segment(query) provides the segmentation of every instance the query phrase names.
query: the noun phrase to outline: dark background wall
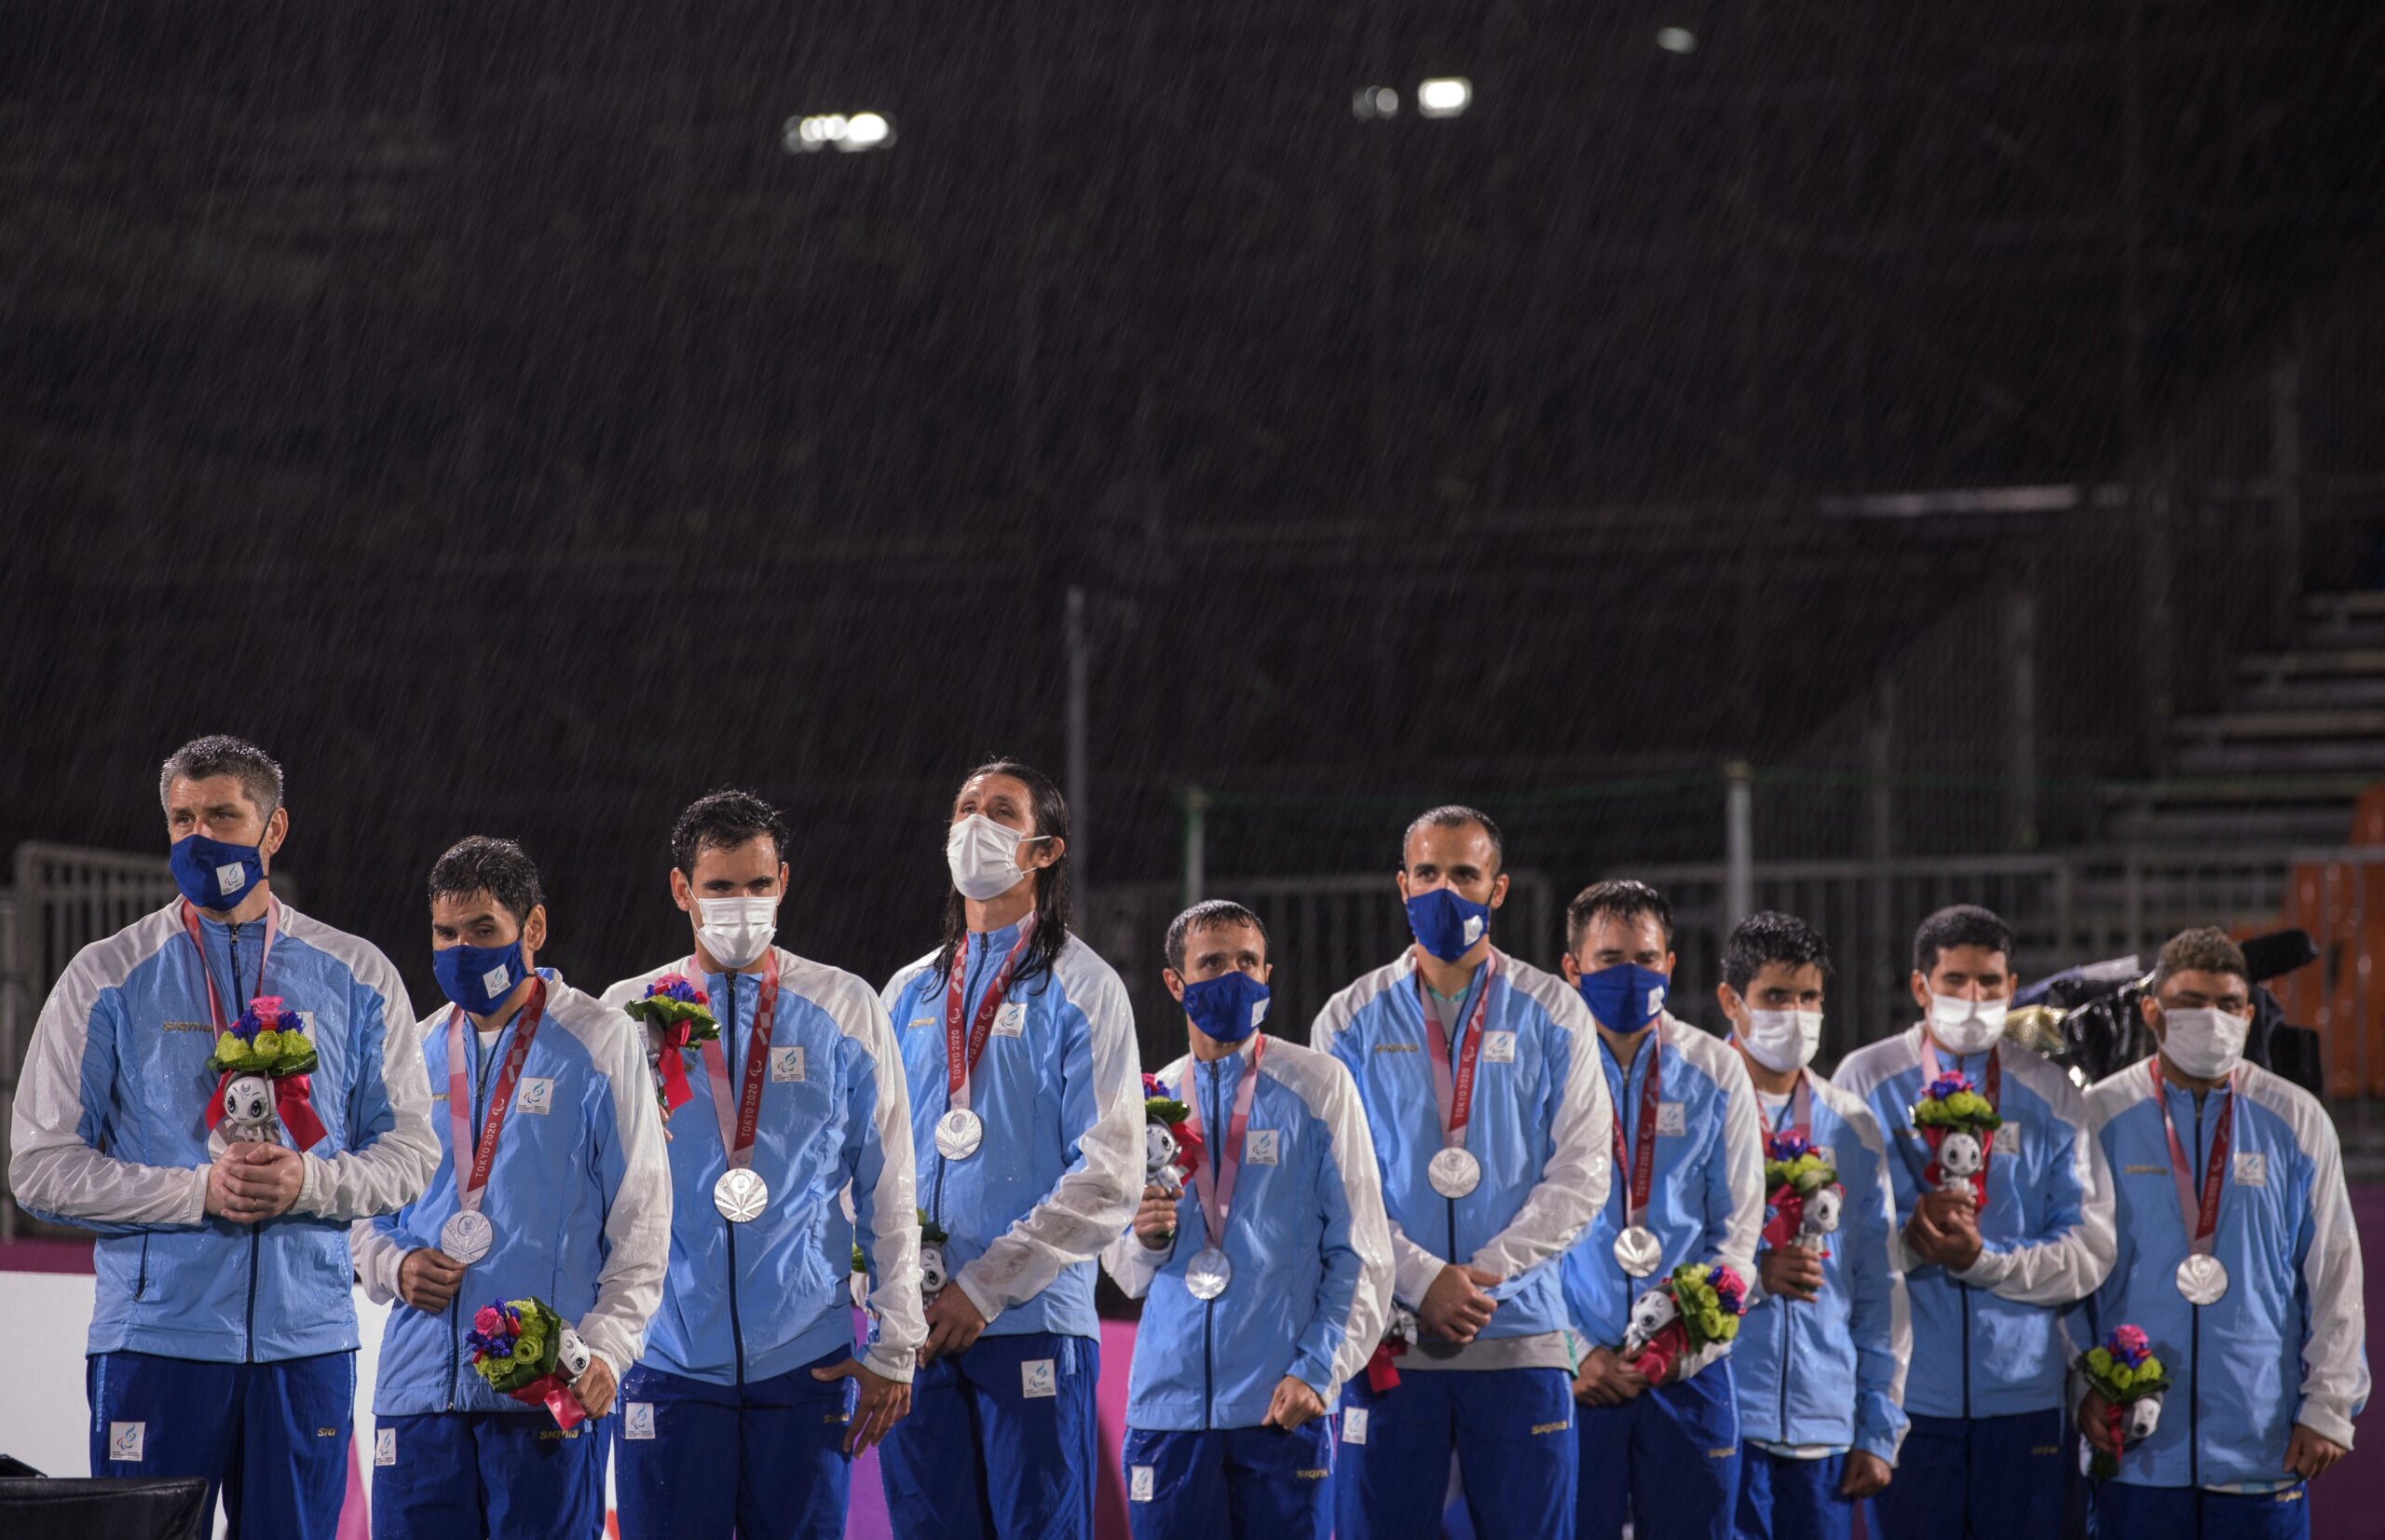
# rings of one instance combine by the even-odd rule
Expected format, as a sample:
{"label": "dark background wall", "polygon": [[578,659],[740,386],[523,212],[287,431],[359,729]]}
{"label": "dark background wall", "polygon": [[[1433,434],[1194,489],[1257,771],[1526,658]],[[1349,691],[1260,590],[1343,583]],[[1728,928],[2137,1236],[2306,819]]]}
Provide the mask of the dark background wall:
{"label": "dark background wall", "polygon": [[[1997,633],[1945,622],[2038,595],[2044,776],[2156,774],[2159,717],[2211,692],[2210,661],[2276,628],[2274,594],[2376,578],[2380,16],[2367,4],[1842,6],[1485,4],[490,7],[8,1],[0,62],[0,838],[158,848],[151,769],[194,732],[248,733],[286,759],[308,907],[382,942],[429,996],[419,875],[465,832],[518,835],[548,868],[566,971],[599,985],[677,945],[661,838],[677,806],[719,783],[754,785],[795,819],[790,944],[880,978],[932,940],[946,798],[980,755],[1063,759],[1065,592],[1090,597],[1089,879],[1172,878],[1179,790],[1190,784],[1325,799],[1220,823],[1220,861],[1244,873],[1384,866],[1411,804],[1453,794],[1515,803],[1535,863],[1578,877],[1611,860],[1710,852],[1718,762],[1829,766],[1852,754],[1844,708],[1915,646],[1950,661],[1899,732],[1907,768],[2002,773]],[[2305,357],[2299,539],[2277,550],[2271,361]],[[1885,494],[2017,484],[2080,488],[2077,507],[1897,517]],[[802,112],[887,111],[900,142],[883,154],[790,156],[781,127]],[[1468,75],[1478,102],[1454,121],[1354,117],[1355,88]],[[1818,794],[1772,820],[1828,846],[1843,812]],[[1537,805],[1528,792],[1620,781],[1615,797]],[[1695,53],[1656,48],[1658,25],[1691,27]]]}

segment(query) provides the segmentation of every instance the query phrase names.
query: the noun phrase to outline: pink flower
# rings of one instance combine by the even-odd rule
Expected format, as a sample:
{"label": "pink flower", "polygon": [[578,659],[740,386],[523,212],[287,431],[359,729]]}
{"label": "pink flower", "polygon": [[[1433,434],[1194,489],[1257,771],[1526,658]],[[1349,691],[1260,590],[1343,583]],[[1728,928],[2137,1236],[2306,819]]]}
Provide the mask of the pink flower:
{"label": "pink flower", "polygon": [[495,1336],[504,1329],[507,1323],[495,1305],[482,1307],[475,1315],[474,1329],[484,1335]]}
{"label": "pink flower", "polygon": [[283,1013],[283,996],[261,996],[252,998],[250,1007],[252,1013],[263,1021],[274,1021]]}
{"label": "pink flower", "polygon": [[2140,1366],[2149,1352],[2149,1339],[2142,1329],[2132,1325],[2123,1325],[2114,1329],[2106,1349],[2117,1358],[2122,1359],[2132,1367]]}

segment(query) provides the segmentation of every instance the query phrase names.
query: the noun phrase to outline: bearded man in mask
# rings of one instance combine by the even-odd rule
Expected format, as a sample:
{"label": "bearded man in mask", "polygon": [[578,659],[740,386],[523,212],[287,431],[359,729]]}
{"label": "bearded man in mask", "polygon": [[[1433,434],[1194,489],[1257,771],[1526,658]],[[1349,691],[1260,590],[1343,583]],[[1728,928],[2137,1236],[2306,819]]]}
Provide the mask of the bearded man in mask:
{"label": "bearded man in mask", "polygon": [[[1885,1540],[1916,1540],[1965,1523],[1974,1536],[2020,1540],[2061,1530],[2065,1477],[2065,1380],[2069,1358],[2061,1314],[2102,1285],[2114,1255],[2110,1186],[2095,1141],[2087,1136],[2085,1098],[2058,1068],[2024,1047],[2000,1042],[2014,982],[2011,930],[1986,908],[1962,905],[1932,913],[1915,932],[1911,991],[1925,1018],[1898,1035],[1857,1050],[1839,1066],[1834,1083],[1867,1102],[1886,1136],[1913,1321],[1913,1348],[1903,1399],[1911,1421],[1894,1482],[1873,1502]],[[1974,1183],[1928,1181],[1934,1149],[1914,1118],[1916,1102],[1955,1075],[1993,1106],[2001,1122],[1986,1141],[1984,1167]]]}
{"label": "bearded man in mask", "polygon": [[1414,1314],[1417,1342],[1397,1363],[1397,1383],[1380,1390],[1363,1374],[1347,1385],[1338,1430],[1337,1533],[1345,1540],[1437,1535],[1453,1451],[1475,1533],[1491,1536],[1572,1533],[1578,1465],[1570,1384],[1573,1353],[1559,1264],[1607,1198],[1613,1115],[1588,1009],[1567,983],[1493,947],[1491,928],[1509,888],[1498,826],[1475,809],[1448,805],[1422,813],[1407,830],[1397,880],[1415,945],[1332,997],[1312,1028],[1312,1044],[1350,1070],[1373,1134],[1391,1238],[1395,1301]]}
{"label": "bearded man in mask", "polygon": [[[722,789],[692,802],[672,829],[670,893],[691,927],[691,951],[606,991],[609,1006],[701,994],[718,1039],[682,1045],[649,1013],[646,1028],[665,1111],[674,1192],[669,1272],[643,1359],[621,1384],[618,1479],[623,1535],[828,1537],[843,1533],[852,1455],[879,1440],[909,1410],[916,1351],[924,1340],[909,1101],[900,1056],[881,1001],[865,979],[772,945],[787,880],[785,820],[749,792]],[[855,1346],[846,1259],[858,1245],[871,1276],[869,1341]],[[839,1201],[850,1183],[852,1219]]]}
{"label": "bearded man in mask", "polygon": [[2078,1407],[2078,1428],[2099,1451],[2119,1455],[2119,1472],[2093,1492],[2098,1533],[2222,1536],[2307,1536],[2311,1520],[2304,1485],[2347,1453],[2370,1385],[2365,1350],[2362,1259],[2334,1125],[2322,1104],[2303,1089],[2241,1058],[2252,1012],[2244,953],[2218,929],[2182,932],[2163,947],[2142,1015],[2160,1043],[2159,1055],[2103,1080],[2087,1095],[2095,1140],[2116,1179],[2117,1259],[2092,1308],[2098,1337],[2126,1324],[2144,1331],[2171,1381],[2155,1431],[2123,1451],[2113,1449],[2107,1401],[2091,1389]]}
{"label": "bearded man in mask", "polygon": [[1742,920],[1727,938],[1717,996],[1755,1092],[1769,1158],[1791,1160],[1806,1149],[1835,1171],[1841,1196],[1837,1229],[1814,1240],[1813,1196],[1796,1225],[1769,1218],[1747,1312],[1732,1348],[1742,1444],[1735,1533],[1761,1540],[1843,1540],[1851,1531],[1855,1506],[1888,1485],[1907,1426],[1901,1397],[1912,1341],[1903,1272],[1898,1254],[1886,1150],[1877,1121],[1860,1099],[1808,1070],[1819,1046],[1831,959],[1820,934],[1793,916],[1765,910]]}

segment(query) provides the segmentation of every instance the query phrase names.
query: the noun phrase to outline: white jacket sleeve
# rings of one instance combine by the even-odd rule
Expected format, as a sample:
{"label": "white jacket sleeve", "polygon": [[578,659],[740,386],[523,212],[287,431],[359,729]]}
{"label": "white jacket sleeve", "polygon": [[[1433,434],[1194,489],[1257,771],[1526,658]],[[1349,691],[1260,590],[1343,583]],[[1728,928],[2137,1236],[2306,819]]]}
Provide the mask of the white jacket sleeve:
{"label": "white jacket sleeve", "polygon": [[304,1176],[293,1211],[343,1221],[392,1212],[421,1194],[440,1161],[440,1148],[429,1120],[429,1096],[420,1032],[397,970],[379,952],[367,948],[352,961],[349,1014],[350,1042],[359,1044],[371,1043],[370,1029],[377,1022],[381,1051],[376,1061],[360,1066],[358,1083],[351,1095],[346,1151],[328,1156],[302,1154]]}
{"label": "white jacket sleeve", "polygon": [[398,1271],[410,1248],[396,1242],[371,1217],[355,1220],[348,1229],[349,1247],[353,1267],[371,1302],[387,1306],[398,1302]]}
{"label": "white jacket sleeve", "polygon": [[870,1068],[866,1079],[856,1074],[846,1124],[854,1133],[846,1152],[856,1237],[870,1263],[869,1308],[877,1322],[876,1338],[861,1356],[868,1368],[881,1377],[906,1383],[913,1380],[917,1352],[927,1337],[920,1270],[920,1230],[917,1220],[916,1174],[907,1081],[884,1002],[863,990],[844,1023],[844,1033]]}
{"label": "white jacket sleeve", "polygon": [[2310,1206],[2305,1214],[2300,1268],[2309,1300],[2299,1402],[2295,1421],[2348,1450],[2352,1446],[2353,1422],[2369,1398],[2370,1378],[2365,1349],[2364,1263],[2342,1169],[2338,1139],[2332,1124],[2314,1101],[2297,1131],[2312,1163]]}
{"label": "white jacket sleeve", "polygon": [[624,1015],[607,1022],[606,1075],[612,1116],[608,1138],[594,1153],[598,1169],[611,1184],[604,1230],[607,1254],[597,1276],[595,1302],[578,1322],[577,1330],[593,1353],[603,1355],[618,1381],[642,1356],[647,1324],[661,1302],[668,1262],[672,1222],[672,1181],[661,1117],[639,1031]]}
{"label": "white jacket sleeve", "polygon": [[1173,1255],[1175,1241],[1156,1249],[1144,1245],[1129,1229],[1111,1241],[1100,1253],[1103,1269],[1128,1299],[1144,1299],[1152,1282]]}
{"label": "white jacket sleeve", "polygon": [[[1318,1343],[1330,1343],[1329,1383],[1321,1385],[1302,1375],[1330,1407],[1343,1385],[1367,1364],[1383,1335],[1391,1310],[1394,1266],[1391,1233],[1383,1201],[1380,1169],[1370,1129],[1354,1083],[1338,1058],[1323,1061],[1332,1073],[1318,1113],[1329,1135],[1326,1179],[1337,1182],[1329,1198],[1325,1227],[1328,1264],[1321,1284],[1318,1314],[1295,1356],[1293,1372],[1299,1373]],[[1342,1251],[1356,1258],[1355,1276],[1344,1282],[1334,1253]]]}
{"label": "white jacket sleeve", "polygon": [[[2117,1254],[2113,1197],[2100,1140],[2089,1131],[2090,1113],[2084,1100],[2055,1068],[2037,1060],[2030,1083],[2046,1103],[2045,1126],[2035,1135],[2055,1145],[2042,1179],[2042,1220],[2037,1231],[2018,1241],[1987,1243],[1970,1268],[1958,1274],[1962,1282],[2020,1303],[2058,1307],[2090,1297],[2103,1283]],[[2017,1078],[2013,1057],[2005,1056],[2005,1074]],[[2024,1048],[2013,1052],[2033,1058]]]}
{"label": "white jacket sleeve", "polygon": [[1540,1178],[1509,1224],[1476,1253],[1468,1265],[1508,1281],[1560,1257],[1573,1246],[1608,1200],[1614,1117],[1612,1102],[1597,1060],[1593,1024],[1578,997],[1568,988],[1553,998],[1535,997],[1550,1014],[1549,1056],[1559,1079],[1550,1119],[1555,1148]]}
{"label": "white jacket sleeve", "polygon": [[106,1233],[170,1226],[194,1227],[203,1222],[209,1166],[151,1166],[114,1157],[90,1142],[104,1136],[100,1109],[86,1110],[85,1085],[99,1098],[113,1094],[117,1072],[117,1039],[123,1029],[122,997],[114,987],[103,987],[94,950],[88,949],[75,960],[54,987],[36,1021],[17,1089],[11,1116],[9,1181],[18,1202],[30,1211]]}
{"label": "white jacket sleeve", "polygon": [[[1139,1196],[1142,1176],[1140,1067],[1130,1006],[1122,982],[1104,965],[1097,970],[1081,970],[1068,999],[1083,1021],[1089,1053],[1082,1071],[1071,1066],[1062,1088],[1062,1106],[1089,1104],[1092,1115],[1086,1125],[1069,1130],[1079,1156],[1046,1196],[954,1276],[954,1280],[988,1324],[1009,1306],[1032,1298],[1051,1284],[1067,1266],[1095,1259],[1127,1226]],[[1084,1084],[1072,1083],[1078,1073],[1087,1078]]]}

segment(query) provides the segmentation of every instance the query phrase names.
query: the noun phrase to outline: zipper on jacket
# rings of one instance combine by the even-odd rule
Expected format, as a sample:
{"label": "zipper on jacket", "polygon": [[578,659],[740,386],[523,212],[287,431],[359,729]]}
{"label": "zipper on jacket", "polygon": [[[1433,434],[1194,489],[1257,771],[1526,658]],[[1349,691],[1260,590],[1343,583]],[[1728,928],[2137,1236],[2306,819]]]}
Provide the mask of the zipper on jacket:
{"label": "zipper on jacket", "polygon": [[[1214,1428],[1214,1380],[1213,1329],[1216,1302],[1215,1298],[1204,1302],[1204,1431]],[[1222,1105],[1219,1083],[1220,1068],[1217,1061],[1208,1064],[1211,1106],[1208,1123],[1215,1141],[1211,1152],[1212,1159],[1224,1148],[1228,1131],[1220,1120]]]}
{"label": "zipper on jacket", "polygon": [[[2189,1488],[2199,1491],[2201,1485],[2200,1479],[2200,1305],[2189,1300],[2190,1320],[2189,1396]],[[2195,1150],[2197,1153],[2196,1187],[2199,1192],[2207,1174],[2203,1168],[2208,1164],[2202,1144],[2203,1097],[2195,1096]]]}
{"label": "zipper on jacket", "polygon": [[135,1295],[136,1302],[142,1299],[145,1296],[146,1264],[150,1241],[149,1233],[144,1233],[142,1239],[141,1256]]}
{"label": "zipper on jacket", "polygon": [[[263,1221],[250,1225],[249,1271],[244,1331],[245,1337],[244,1362],[254,1363],[254,1329]],[[236,1009],[245,1009],[245,1002],[239,1001],[239,962],[238,956],[239,922],[227,923],[227,958]],[[202,969],[205,963],[202,947]]]}
{"label": "zipper on jacket", "polygon": [[[737,1225],[722,1216],[726,1240],[729,1277],[728,1298],[736,1383],[742,1387],[744,1383],[745,1360],[743,1345],[741,1318],[739,1307],[739,1261],[735,1238]],[[736,974],[725,972],[723,992],[728,1013],[722,1025],[729,1050],[729,1085],[733,1088],[741,1083],[736,1027]],[[731,1152],[724,1147],[724,1162]]]}
{"label": "zipper on jacket", "polygon": [[1783,1301],[1781,1311],[1782,1339],[1779,1377],[1778,1437],[1784,1445],[1795,1442],[1790,1432],[1789,1399],[1789,1379],[1792,1360],[1794,1337],[1793,1323],[1786,1306],[1789,1302]]}

